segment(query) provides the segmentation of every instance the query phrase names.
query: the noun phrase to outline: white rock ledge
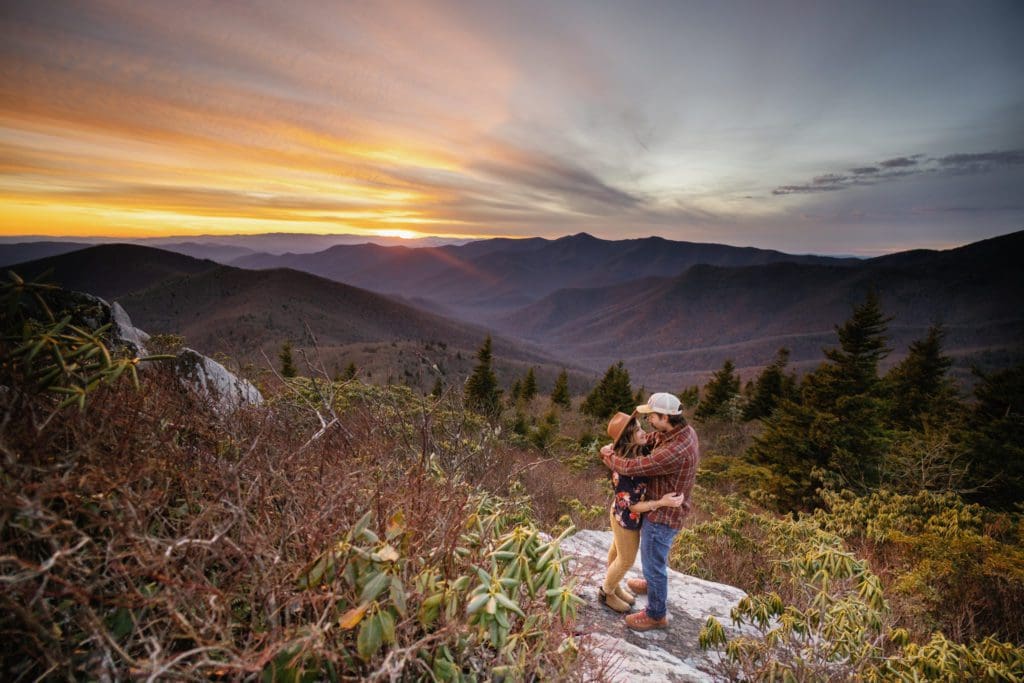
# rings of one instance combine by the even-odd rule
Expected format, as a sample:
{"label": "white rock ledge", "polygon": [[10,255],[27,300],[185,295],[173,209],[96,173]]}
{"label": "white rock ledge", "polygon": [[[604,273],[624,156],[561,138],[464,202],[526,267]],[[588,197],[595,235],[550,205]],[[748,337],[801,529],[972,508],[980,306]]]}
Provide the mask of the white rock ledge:
{"label": "white rock ledge", "polygon": [[[637,680],[675,682],[716,681],[713,671],[716,654],[703,651],[698,642],[699,633],[708,616],[714,616],[722,623],[731,638],[738,634],[731,629],[730,610],[747,594],[738,588],[704,580],[669,570],[668,629],[636,632],[626,628],[622,616],[598,602],[598,590],[604,579],[608,551],[612,538],[610,531],[582,530],[561,542],[562,552],[570,558],[570,569],[579,579],[578,593],[585,601],[578,611],[577,631],[592,650],[608,653],[611,680],[624,682]],[[642,578],[640,558],[627,576]],[[634,611],[642,610],[646,604],[646,596],[638,596]]]}

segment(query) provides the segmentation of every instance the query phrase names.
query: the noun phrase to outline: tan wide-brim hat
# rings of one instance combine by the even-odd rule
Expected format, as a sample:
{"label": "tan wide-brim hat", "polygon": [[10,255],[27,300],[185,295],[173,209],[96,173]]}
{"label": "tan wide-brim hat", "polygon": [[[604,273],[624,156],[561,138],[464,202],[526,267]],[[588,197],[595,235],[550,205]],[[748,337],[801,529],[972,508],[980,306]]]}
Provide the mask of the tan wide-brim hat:
{"label": "tan wide-brim hat", "polygon": [[630,422],[636,419],[636,411],[632,414],[628,414],[621,412],[617,412],[611,419],[608,424],[607,431],[608,436],[613,439],[612,447],[615,448],[619,445],[620,440]]}

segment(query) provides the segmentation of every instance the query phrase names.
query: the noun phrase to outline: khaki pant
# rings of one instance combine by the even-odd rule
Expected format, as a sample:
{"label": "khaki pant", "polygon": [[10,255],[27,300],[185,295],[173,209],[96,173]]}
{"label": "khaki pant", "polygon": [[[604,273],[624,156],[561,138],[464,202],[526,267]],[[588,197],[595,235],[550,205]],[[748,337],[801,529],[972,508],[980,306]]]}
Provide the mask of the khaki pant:
{"label": "khaki pant", "polygon": [[612,594],[627,572],[632,568],[639,550],[640,538],[640,531],[626,529],[616,520],[614,506],[609,512],[613,540],[608,556],[608,568],[603,588],[606,594]]}

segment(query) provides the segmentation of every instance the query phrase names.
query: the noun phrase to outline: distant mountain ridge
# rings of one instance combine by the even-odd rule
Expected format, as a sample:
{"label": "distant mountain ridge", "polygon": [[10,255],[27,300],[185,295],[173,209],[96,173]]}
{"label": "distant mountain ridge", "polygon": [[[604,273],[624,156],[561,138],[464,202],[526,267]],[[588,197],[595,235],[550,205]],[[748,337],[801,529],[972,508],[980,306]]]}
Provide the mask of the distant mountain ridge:
{"label": "distant mountain ridge", "polygon": [[[894,317],[890,330],[894,360],[935,321],[947,328],[946,351],[958,358],[962,375],[971,361],[988,359],[997,365],[1024,356],[1023,231],[944,251],[916,250],[864,260],[789,255],[763,250],[673,242],[656,238],[611,242],[583,234],[557,239],[496,239],[435,248],[384,247],[372,244],[336,246],[314,254],[246,255],[239,261],[252,267],[269,264],[268,270],[241,270],[164,251],[129,245],[94,247],[23,265],[27,269],[52,267],[66,285],[108,297],[129,297],[125,307],[141,323],[158,331],[177,328],[213,347],[249,352],[258,345],[302,335],[299,319],[315,320],[330,345],[349,355],[372,338],[392,344],[430,338],[471,352],[488,329],[498,333],[494,354],[517,363],[562,363],[600,373],[615,360],[625,360],[638,385],[676,387],[703,381],[729,357],[748,374],[770,361],[779,347],[789,347],[794,367],[808,368],[822,361],[821,348],[836,345],[835,329],[871,289],[879,293],[885,313]],[[389,349],[360,350],[364,361],[385,372]],[[173,302],[191,300],[188,310]]]}
{"label": "distant mountain ridge", "polygon": [[52,274],[46,278],[68,289],[94,294],[106,299],[114,299],[171,278],[203,272],[219,267],[217,263],[159,249],[129,244],[111,244],[94,246],[14,265],[13,269],[26,278],[36,278],[49,270]]}
{"label": "distant mountain ridge", "polygon": [[0,262],[15,263],[25,259],[6,258],[7,247],[18,244],[63,243],[87,245],[128,243],[186,253],[197,257],[218,260],[217,253],[236,258],[244,254],[259,253],[283,254],[288,252],[299,253],[311,253],[321,251],[337,244],[353,244],[374,243],[387,246],[428,247],[472,242],[472,238],[430,236],[415,238],[407,238],[393,235],[321,234],[311,233],[262,233],[258,234],[209,234],[138,238],[42,236],[38,235],[0,236]]}
{"label": "distant mountain ridge", "polygon": [[1024,350],[1024,272],[1019,265],[1024,254],[1024,231],[946,251],[897,254],[864,261],[857,266],[779,263],[731,268],[697,264],[676,277],[646,279],[600,288],[561,290],[493,322],[498,329],[570,355],[593,368],[625,357],[641,376],[695,377],[721,365],[725,358],[733,358],[740,367],[766,364],[779,346],[790,347],[794,363],[820,363],[822,346],[835,346],[834,326],[845,320],[870,289],[879,293],[885,313],[894,317],[889,331],[897,357],[912,340],[923,337],[928,325],[941,321],[947,329],[947,352],[964,355],[982,350]]}
{"label": "distant mountain ridge", "polygon": [[850,265],[859,261],[809,255],[791,255],[775,251],[744,247],[671,241],[658,237],[613,241],[599,239],[584,233],[551,240],[535,238],[520,240],[483,240],[462,246],[410,249],[372,245],[340,245],[315,254],[253,255],[234,260],[231,264],[247,268],[289,267],[380,292],[431,300],[448,307],[464,318],[485,321],[497,315],[531,303],[559,289],[592,287],[625,282],[639,277],[677,275],[693,265],[743,266],[779,262]]}
{"label": "distant mountain ridge", "polygon": [[24,242],[0,244],[0,268],[15,264],[62,254],[87,248],[90,244],[79,242],[49,241],[35,241],[31,242]]}
{"label": "distant mountain ridge", "polygon": [[[289,339],[299,348],[313,345],[308,333],[313,333],[328,365],[336,371],[351,362],[380,379],[402,380],[430,388],[436,376],[457,387],[474,363],[475,352],[489,331],[479,326],[437,315],[373,292],[306,273],[282,268],[260,271],[245,270],[158,249],[128,244],[98,245],[66,254],[15,265],[13,269],[29,279],[49,271],[48,281],[122,303],[135,324],[152,334],[167,333],[183,335],[189,345],[208,354],[225,353],[239,360],[263,365],[264,352],[273,362],[282,342]],[[508,383],[535,365],[539,382],[550,385],[563,366],[570,371],[570,382],[580,391],[592,379],[591,372],[550,356],[529,344],[494,335],[496,370]]]}

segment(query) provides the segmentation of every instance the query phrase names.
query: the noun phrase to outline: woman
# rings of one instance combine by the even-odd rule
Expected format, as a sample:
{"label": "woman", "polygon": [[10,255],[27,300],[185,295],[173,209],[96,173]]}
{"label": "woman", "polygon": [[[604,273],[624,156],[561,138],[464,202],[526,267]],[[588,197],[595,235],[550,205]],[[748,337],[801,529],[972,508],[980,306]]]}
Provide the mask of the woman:
{"label": "woman", "polygon": [[[601,603],[618,612],[628,612],[636,597],[620,584],[626,573],[633,565],[639,548],[642,514],[660,507],[679,507],[684,501],[685,495],[667,494],[657,501],[645,500],[647,477],[629,477],[612,472],[612,477],[615,493],[610,510],[610,517],[613,539],[608,558],[608,568],[603,586],[598,590]],[[636,416],[618,412],[609,422],[607,432],[613,441],[612,447],[621,457],[636,457],[647,453],[647,435],[640,427]]]}

